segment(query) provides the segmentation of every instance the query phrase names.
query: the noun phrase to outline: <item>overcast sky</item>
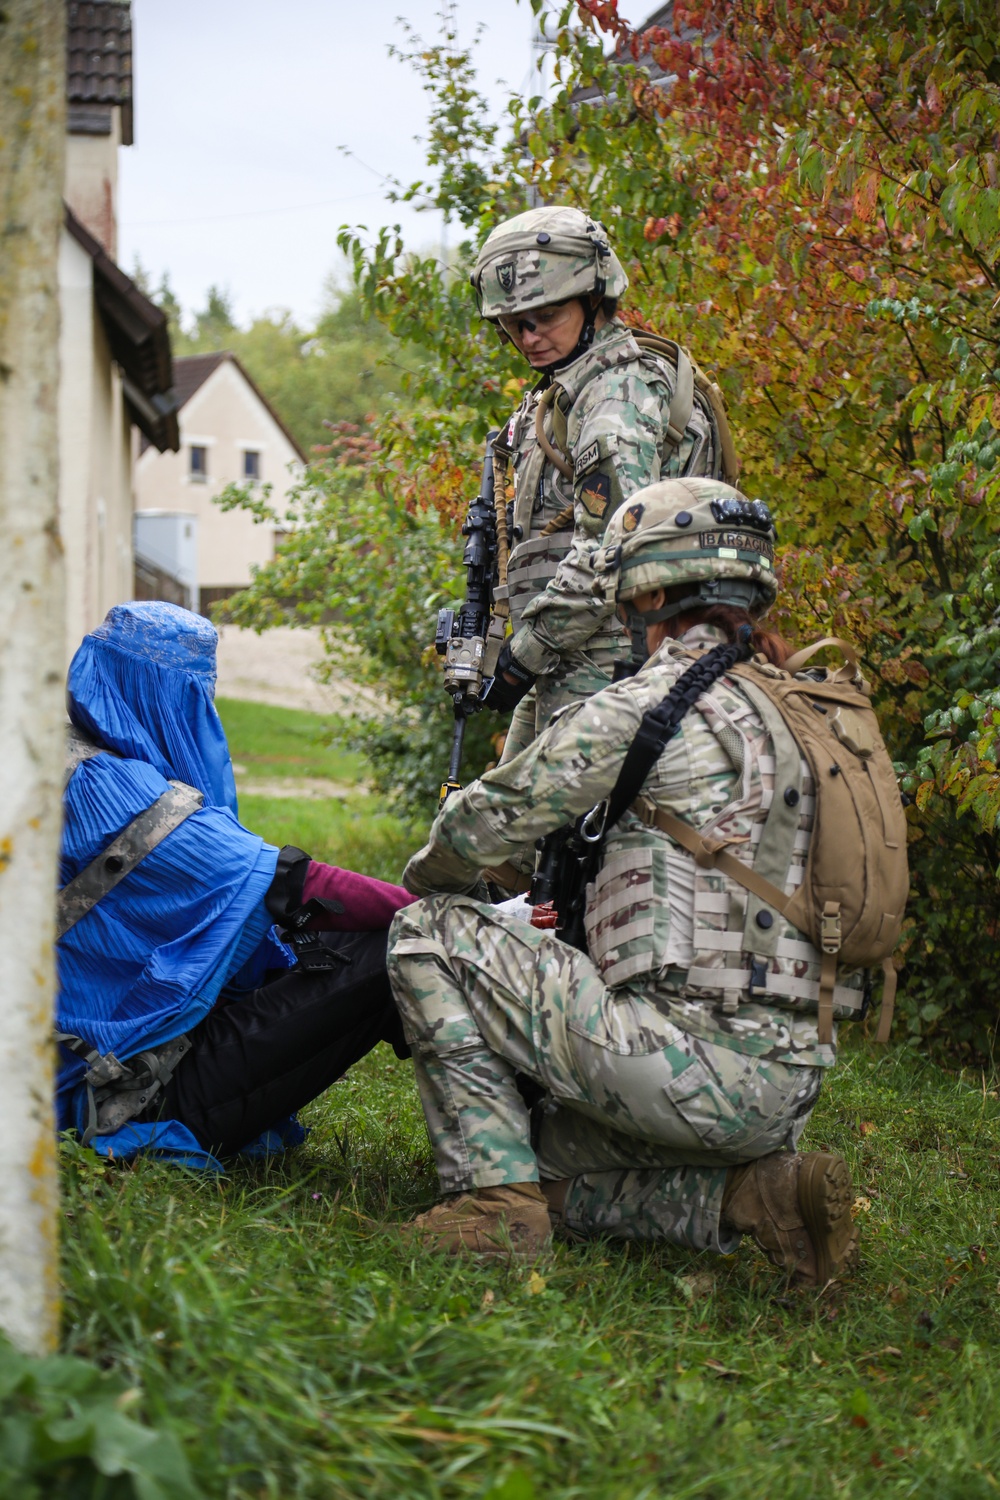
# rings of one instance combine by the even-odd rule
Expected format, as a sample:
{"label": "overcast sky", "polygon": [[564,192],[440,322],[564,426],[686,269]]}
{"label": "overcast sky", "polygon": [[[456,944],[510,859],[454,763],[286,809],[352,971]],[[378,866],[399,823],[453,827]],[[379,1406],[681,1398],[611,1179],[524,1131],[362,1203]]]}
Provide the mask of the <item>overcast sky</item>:
{"label": "overcast sky", "polygon": [[[287,308],[306,325],[317,314],[325,278],[337,265],[336,234],[340,225],[403,222],[408,243],[421,247],[440,243],[441,217],[418,213],[408,205],[393,206],[384,199],[384,177],[409,181],[421,174],[426,97],[411,67],[387,56],[389,44],[406,42],[396,17],[404,16],[428,42],[438,37],[438,0],[185,0],[134,0],[135,146],[121,150],[119,261],[129,271],[137,258],[156,280],[166,271],[186,311],[202,305],[209,284],[229,288],[240,322],[269,308]],[[481,83],[498,111],[505,97],[503,81],[513,90],[536,92],[531,70],[532,14],[526,0],[455,0],[461,39],[471,40],[480,22],[486,27],[479,51]]]}

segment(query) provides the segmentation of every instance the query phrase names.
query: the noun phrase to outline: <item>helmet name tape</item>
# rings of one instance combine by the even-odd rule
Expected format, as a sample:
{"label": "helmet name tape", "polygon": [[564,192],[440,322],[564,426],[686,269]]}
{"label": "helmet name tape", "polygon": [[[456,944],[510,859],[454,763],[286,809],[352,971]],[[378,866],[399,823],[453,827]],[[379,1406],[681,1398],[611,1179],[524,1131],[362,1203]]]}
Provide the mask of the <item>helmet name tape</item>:
{"label": "helmet name tape", "polygon": [[[699,533],[698,539],[700,547],[704,549],[735,549],[735,551],[754,552],[773,560],[774,548],[770,539],[762,535],[731,531],[711,531]],[[633,529],[628,527],[626,518],[623,529]]]}

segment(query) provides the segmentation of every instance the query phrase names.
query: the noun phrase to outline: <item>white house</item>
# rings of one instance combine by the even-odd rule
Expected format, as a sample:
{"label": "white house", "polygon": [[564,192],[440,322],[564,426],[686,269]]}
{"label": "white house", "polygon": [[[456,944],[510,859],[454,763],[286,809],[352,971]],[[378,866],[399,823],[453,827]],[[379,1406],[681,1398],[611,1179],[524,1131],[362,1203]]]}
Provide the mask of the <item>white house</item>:
{"label": "white house", "polygon": [[113,604],[134,597],[133,516],[134,427],[159,451],[177,447],[179,442],[167,318],[116,264],[118,148],[132,143],[131,19],[129,5],[107,0],[67,4],[67,142],[65,187],[66,215],[59,256],[60,313],[59,478],[60,525],[66,560],[68,654]]}
{"label": "white house", "polygon": [[180,433],[180,451],[158,451],[154,443],[144,442],[135,470],[137,522],[141,528],[144,515],[196,517],[198,606],[206,614],[212,604],[250,583],[251,567],[269,562],[275,553],[276,528],[268,523],[258,523],[245,511],[222,511],[213,500],[228,483],[271,483],[271,500],[280,513],[282,500],[301,473],[306,456],[233,354],[221,352],[174,359],[174,374]]}

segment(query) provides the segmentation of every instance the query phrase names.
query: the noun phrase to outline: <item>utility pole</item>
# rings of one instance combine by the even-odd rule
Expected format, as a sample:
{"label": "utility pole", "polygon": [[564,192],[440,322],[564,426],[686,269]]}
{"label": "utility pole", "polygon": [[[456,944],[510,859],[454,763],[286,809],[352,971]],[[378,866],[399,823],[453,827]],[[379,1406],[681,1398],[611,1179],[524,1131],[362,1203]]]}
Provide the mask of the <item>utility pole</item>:
{"label": "utility pole", "polygon": [[0,556],[0,1138],[0,1328],[24,1351],[42,1354],[55,1346],[58,1319],[57,1220],[51,1031],[54,988],[54,900],[60,832],[64,651],[64,586],[57,504],[58,266],[65,140],[65,0],[4,0],[0,10]]}

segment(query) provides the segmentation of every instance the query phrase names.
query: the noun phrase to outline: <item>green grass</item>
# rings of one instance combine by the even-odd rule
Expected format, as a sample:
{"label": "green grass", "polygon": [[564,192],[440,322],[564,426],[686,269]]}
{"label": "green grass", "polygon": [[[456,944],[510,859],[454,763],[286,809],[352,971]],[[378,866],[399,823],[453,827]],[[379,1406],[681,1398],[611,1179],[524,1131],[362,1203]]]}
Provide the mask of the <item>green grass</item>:
{"label": "green grass", "polygon": [[1000,1478],[996,1189],[1000,1150],[995,1099],[907,1053],[848,1052],[822,1098],[805,1143],[843,1150],[865,1201],[863,1266],[849,1286],[822,1297],[791,1291],[748,1244],[731,1260],[612,1243],[559,1247],[534,1280],[524,1266],[444,1262],[406,1250],[391,1226],[434,1198],[435,1181],[409,1067],[381,1047],[306,1112],[313,1133],[305,1146],[278,1164],[209,1181],[155,1165],[103,1169],[72,1147],[66,1162],[66,1348],[121,1370],[143,1391],[143,1415],[180,1436],[205,1495],[235,1497],[467,1497],[638,1500],[642,1497],[989,1496]]}
{"label": "green grass", "polygon": [[292,798],[271,799],[246,795],[239,799],[240,820],[272,844],[295,844],[317,859],[387,880],[398,881],[409,854],[421,845],[422,839],[389,814],[379,812],[376,798],[358,795],[336,800],[311,800]]}
{"label": "green grass", "polygon": [[233,761],[246,768],[246,775],[255,778],[318,777],[349,784],[359,780],[363,769],[361,756],[329,745],[334,722],[318,714],[221,697],[215,703],[225,728]]}
{"label": "green grass", "polygon": [[422,840],[392,816],[382,811],[378,800],[361,792],[342,798],[269,798],[240,791],[241,782],[319,776],[348,787],[359,783],[364,768],[360,754],[327,746],[331,722],[312,713],[222,698],[217,702],[234,762],[238,765],[239,817],[244,824],[271,843],[298,845],[317,859],[393,881],[398,880],[408,856]]}
{"label": "green grass", "polygon": [[[132,1168],[101,1164],[75,1146],[65,1148],[65,1348],[121,1373],[143,1395],[130,1410],[180,1438],[204,1495],[227,1500],[668,1500],[808,1500],[811,1496],[988,1497],[1000,1490],[1000,1244],[997,1233],[1000,1132],[995,1082],[947,1073],[908,1050],[875,1051],[859,1040],[843,1051],[802,1144],[843,1150],[854,1172],[864,1237],[862,1266],[853,1281],[822,1296],[789,1290],[748,1243],[730,1259],[611,1242],[560,1247],[538,1267],[439,1260],[406,1249],[392,1227],[435,1199],[436,1181],[410,1067],[381,1046],[303,1114],[312,1131],[304,1147],[271,1164],[237,1167],[220,1181],[145,1162]],[[246,822],[273,839],[294,826],[297,842],[362,868],[404,856],[412,837],[359,797],[340,804],[247,801]]]}

